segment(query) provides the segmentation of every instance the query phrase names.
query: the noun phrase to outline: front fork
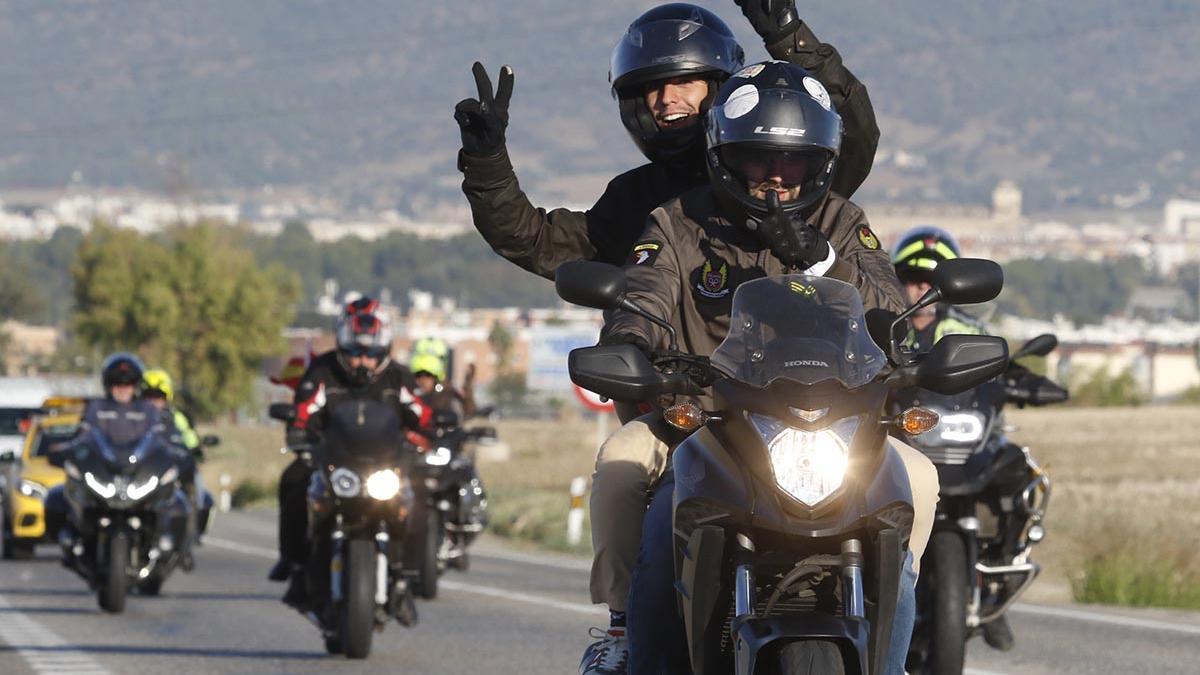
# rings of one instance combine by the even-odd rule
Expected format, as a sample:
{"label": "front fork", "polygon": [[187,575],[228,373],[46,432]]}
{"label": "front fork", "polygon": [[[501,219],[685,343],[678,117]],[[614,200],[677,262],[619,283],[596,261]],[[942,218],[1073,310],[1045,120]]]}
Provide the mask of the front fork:
{"label": "front fork", "polygon": [[[344,601],[345,544],[346,539],[343,527],[343,516],[339,513],[335,518],[331,536],[330,587],[331,600],[336,603]],[[375,591],[374,598],[377,605],[384,607],[388,606],[390,586],[389,582],[390,572],[389,556],[390,538],[386,522],[381,522],[374,538],[376,546],[375,561]],[[400,579],[399,584],[405,584],[404,580]],[[403,587],[396,590],[404,591]]]}

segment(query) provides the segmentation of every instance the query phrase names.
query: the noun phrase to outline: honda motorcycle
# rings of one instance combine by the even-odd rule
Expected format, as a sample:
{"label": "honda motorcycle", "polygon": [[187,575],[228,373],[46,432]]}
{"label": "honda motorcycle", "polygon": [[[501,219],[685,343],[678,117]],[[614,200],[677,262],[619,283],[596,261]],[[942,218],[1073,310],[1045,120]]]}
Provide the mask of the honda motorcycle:
{"label": "honda motorcycle", "polygon": [[[729,334],[710,358],[678,353],[668,322],[645,311],[625,297],[625,276],[616,267],[578,261],[558,268],[555,287],[564,300],[589,307],[631,311],[669,329],[672,347],[651,361],[636,346],[624,344],[577,349],[569,357],[570,376],[577,385],[618,401],[658,400],[662,394],[698,395],[711,382],[716,408],[706,411],[687,401],[664,409],[664,418],[678,429],[695,430],[673,453],[676,586],[693,673],[880,674],[884,669],[913,512],[909,481],[900,457],[885,443],[888,431],[899,426],[922,431],[937,421],[931,412],[915,408],[892,418],[882,414],[890,390],[917,385],[946,393],[963,391],[997,375],[1008,363],[1007,345],[999,337],[950,335],[926,354],[909,354],[893,341],[892,364],[872,339],[857,289],[837,280],[796,274],[741,283],[734,296]],[[939,301],[970,303],[993,299],[1004,283],[998,264],[961,258],[939,266],[935,288],[891,325],[893,329],[915,310]]]}
{"label": "honda motorcycle", "polygon": [[[405,443],[401,420],[393,406],[373,400],[353,399],[342,402],[332,409],[318,445],[295,449],[315,467],[307,494],[309,521],[309,550],[305,571],[309,602],[299,611],[320,629],[328,652],[352,658],[366,658],[370,652],[373,632],[383,629],[391,617],[411,628],[417,619],[410,581],[403,568],[403,544],[414,495],[408,480],[414,453]],[[269,408],[269,416],[288,423],[294,415],[294,405],[277,403]]]}
{"label": "honda motorcycle", "polygon": [[52,464],[63,468],[68,478],[62,487],[53,489],[47,498],[47,516],[66,520],[54,525],[63,551],[63,564],[78,573],[97,592],[99,605],[103,610],[117,614],[124,610],[127,594],[132,588],[146,595],[157,595],[167,577],[178,565],[190,570],[190,543],[188,539],[188,523],[193,507],[179,483],[178,455],[186,450],[171,445],[167,437],[153,426],[136,438],[111,438],[94,426],[50,456]]}
{"label": "honda motorcycle", "polygon": [[939,473],[940,491],[936,520],[917,589],[917,621],[908,662],[909,672],[933,675],[962,675],[967,641],[989,623],[999,618],[1032,583],[1041,569],[1030,557],[1032,547],[1045,537],[1043,521],[1050,493],[1050,480],[1028,451],[1006,439],[1003,409],[1008,404],[1040,406],[1067,400],[1067,390],[1014,364],[1017,359],[1030,355],[1045,356],[1057,346],[1057,338],[1049,334],[1036,337],[1016,351],[1006,375],[958,395],[944,395],[921,389],[896,393],[898,407],[919,406],[938,412],[940,421],[932,430],[906,437],[909,443],[932,459]]}
{"label": "honda motorcycle", "polygon": [[465,572],[469,567],[468,547],[485,527],[487,502],[486,494],[473,462],[465,450],[469,443],[496,438],[495,429],[490,427],[462,428],[457,413],[451,411],[435,412],[429,438],[429,447],[422,455],[414,470],[422,488],[424,524],[421,530],[418,592],[423,599],[434,599],[437,594],[438,577],[448,566]]}

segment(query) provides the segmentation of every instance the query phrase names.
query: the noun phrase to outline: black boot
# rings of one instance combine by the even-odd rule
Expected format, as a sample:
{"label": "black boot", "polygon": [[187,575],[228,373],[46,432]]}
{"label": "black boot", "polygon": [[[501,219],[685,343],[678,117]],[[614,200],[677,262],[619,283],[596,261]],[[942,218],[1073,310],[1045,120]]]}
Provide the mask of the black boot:
{"label": "black boot", "polygon": [[996,619],[984,625],[983,629],[985,642],[991,647],[999,651],[1009,651],[1015,646],[1015,639],[1012,631],[1008,624],[1006,616],[1002,615]]}
{"label": "black boot", "polygon": [[302,566],[296,565],[292,565],[289,573],[290,583],[282,599],[284,603],[298,609],[304,606],[308,598],[306,576]]}
{"label": "black boot", "polygon": [[268,573],[268,580],[276,582],[282,582],[288,580],[291,572],[292,564],[285,558],[281,557],[273,566]]}

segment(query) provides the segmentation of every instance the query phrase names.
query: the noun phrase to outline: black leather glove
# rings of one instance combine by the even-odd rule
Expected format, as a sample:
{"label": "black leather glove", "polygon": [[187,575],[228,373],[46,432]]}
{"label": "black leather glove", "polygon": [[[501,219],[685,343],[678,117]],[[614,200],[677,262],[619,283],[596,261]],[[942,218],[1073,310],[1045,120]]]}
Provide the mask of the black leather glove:
{"label": "black leather glove", "polygon": [[755,31],[764,39],[764,43],[769,45],[794,32],[800,23],[797,13],[794,0],[734,0]]}
{"label": "black leather glove", "polygon": [[649,357],[651,354],[651,348],[647,341],[638,334],[618,332],[616,333],[601,335],[600,344],[604,346],[626,344],[632,344]]}
{"label": "black leather glove", "polygon": [[505,131],[508,121],[508,108],[512,93],[514,80],[513,70],[507,64],[501,68],[499,83],[494,95],[491,81],[483,65],[479,62],[475,62],[472,69],[478,92],[478,99],[466,98],[456,105],[454,116],[460,127],[463,151],[472,157],[485,157],[496,153],[505,145]]}
{"label": "black leather glove", "polygon": [[785,265],[803,270],[823,261],[828,257],[830,250],[829,244],[824,235],[811,225],[794,221],[783,209],[776,191],[770,189],[765,197],[768,209],[767,216],[757,225],[757,231],[760,237],[770,248],[773,254]]}

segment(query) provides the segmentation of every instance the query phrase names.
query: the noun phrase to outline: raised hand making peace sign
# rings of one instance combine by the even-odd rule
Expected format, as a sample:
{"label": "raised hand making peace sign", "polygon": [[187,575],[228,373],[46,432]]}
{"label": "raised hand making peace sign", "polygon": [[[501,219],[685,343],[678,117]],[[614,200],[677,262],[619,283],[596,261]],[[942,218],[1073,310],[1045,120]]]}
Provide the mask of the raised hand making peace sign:
{"label": "raised hand making peace sign", "polygon": [[472,69],[478,92],[478,99],[467,98],[456,104],[454,116],[460,127],[463,151],[468,155],[476,157],[490,156],[499,151],[505,145],[505,130],[508,120],[508,108],[513,89],[514,77],[512,68],[506,65],[500,69],[499,85],[494,94],[491,81],[483,65],[479,62],[475,62]]}

